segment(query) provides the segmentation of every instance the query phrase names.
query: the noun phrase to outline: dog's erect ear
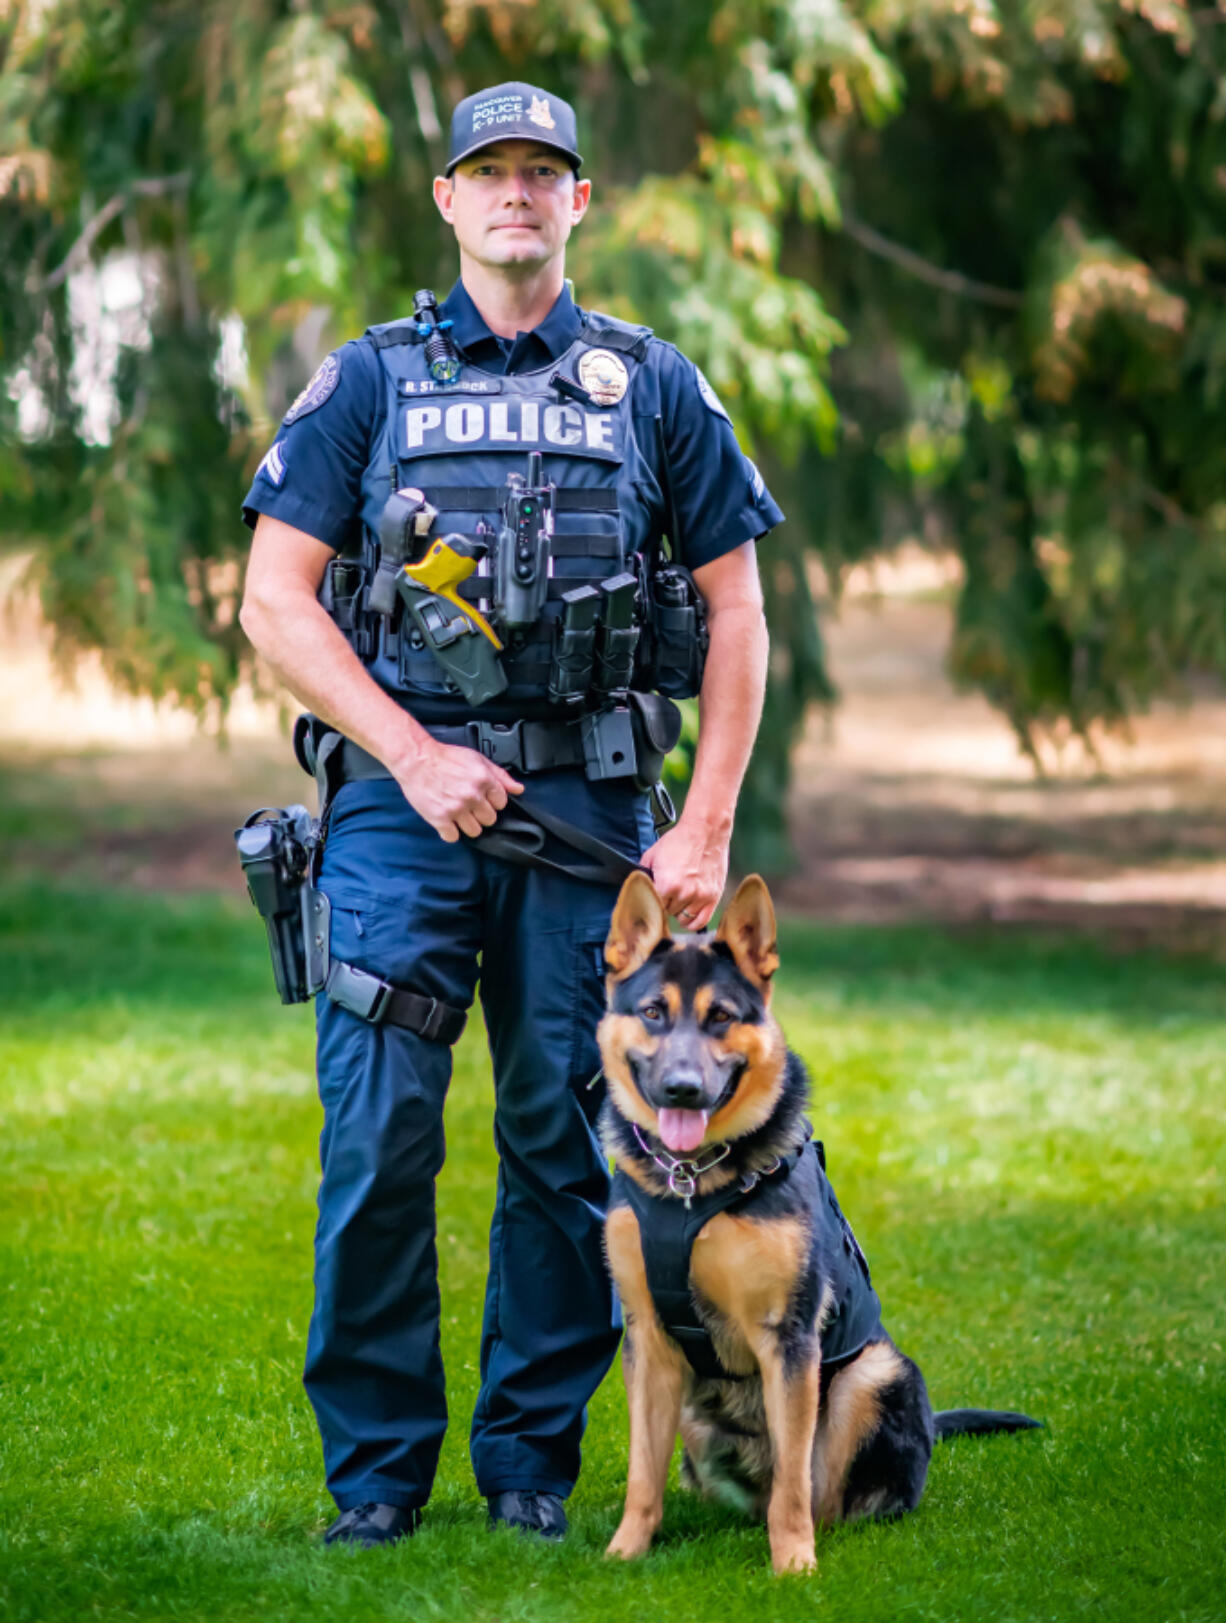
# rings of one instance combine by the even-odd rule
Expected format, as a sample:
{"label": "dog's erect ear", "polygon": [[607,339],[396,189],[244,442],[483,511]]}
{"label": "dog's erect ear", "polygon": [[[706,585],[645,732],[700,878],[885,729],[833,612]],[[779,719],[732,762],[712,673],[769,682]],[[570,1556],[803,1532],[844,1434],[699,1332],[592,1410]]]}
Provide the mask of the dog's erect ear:
{"label": "dog's erect ear", "polygon": [[660,941],[670,936],[662,902],[649,876],[642,872],[635,872],[625,880],[613,912],[604,951],[607,964],[615,978],[624,978],[642,965]]}
{"label": "dog's erect ear", "polygon": [[759,875],[751,875],[742,881],[724,914],[716,938],[725,943],[732,953],[737,967],[745,977],[766,992],[779,963],[775,914],[766,884]]}

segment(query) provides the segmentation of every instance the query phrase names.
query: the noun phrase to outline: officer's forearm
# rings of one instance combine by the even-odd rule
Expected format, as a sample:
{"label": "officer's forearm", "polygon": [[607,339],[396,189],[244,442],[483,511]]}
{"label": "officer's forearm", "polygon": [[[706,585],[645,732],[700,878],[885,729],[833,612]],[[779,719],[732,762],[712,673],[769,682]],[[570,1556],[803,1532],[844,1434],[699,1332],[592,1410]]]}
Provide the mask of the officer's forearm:
{"label": "officer's forearm", "polygon": [[373,681],[335,624],[312,593],[294,582],[284,582],[273,593],[247,594],[239,617],[247,637],[281,682],[308,708],[386,764],[397,776],[412,769],[433,744],[429,734]]}
{"label": "officer's forearm", "polygon": [[765,691],[769,643],[765,619],[759,603],[739,603],[712,610],[709,621],[710,643],[700,696],[700,729],[694,770],[681,821],[686,827],[699,827],[725,841],[730,837],[738,798],[760,722]]}

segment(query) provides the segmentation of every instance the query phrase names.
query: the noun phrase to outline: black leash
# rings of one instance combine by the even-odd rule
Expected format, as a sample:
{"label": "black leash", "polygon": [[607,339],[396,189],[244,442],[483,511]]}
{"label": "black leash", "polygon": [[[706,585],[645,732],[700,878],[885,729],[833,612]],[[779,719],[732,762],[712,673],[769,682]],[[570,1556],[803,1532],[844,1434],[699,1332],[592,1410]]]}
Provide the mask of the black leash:
{"label": "black leash", "polygon": [[[463,837],[486,854],[524,865],[547,869],[584,882],[619,885],[632,873],[647,870],[589,832],[527,801],[520,794],[499,813],[495,824],[476,837]],[[589,864],[556,860],[546,855],[543,848],[548,836],[594,860]]]}

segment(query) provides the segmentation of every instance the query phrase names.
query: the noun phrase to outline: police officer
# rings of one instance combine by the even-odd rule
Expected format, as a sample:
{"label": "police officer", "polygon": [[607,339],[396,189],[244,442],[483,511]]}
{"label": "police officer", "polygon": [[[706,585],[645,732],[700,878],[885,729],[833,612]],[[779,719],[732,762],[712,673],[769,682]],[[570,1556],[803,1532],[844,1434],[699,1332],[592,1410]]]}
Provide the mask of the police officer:
{"label": "police officer", "polygon": [[[416,321],[377,327],[331,354],[290,409],[246,496],[244,519],[255,528],[240,622],[286,686],[375,770],[347,774],[332,803],[319,885],[330,899],[332,956],[436,1007],[467,1008],[479,979],[496,1085],[495,1135],[500,1160],[470,1457],[492,1520],[553,1537],[563,1534],[588,1402],[615,1354],[619,1319],[600,1244],[608,1174],[594,1136],[604,940],[616,888],[502,860],[473,843],[526,788],[532,800],[647,866],[672,915],[690,930],[707,925],[724,886],[734,808],[760,716],[768,648],[753,543],[783,516],[737,443],[723,406],[700,371],[667,342],[576,306],[564,281],[564,247],[589,204],[571,107],[550,92],[516,82],[475,93],[455,109],[446,174],[434,181],[434,201],[459,243],[460,279],[437,311],[458,363],[432,372]],[[437,1027],[393,1023],[321,996],[317,1014],[317,1074],[324,1112],[313,1312],[304,1379],[321,1431],[328,1485],[339,1511],[327,1540],[379,1544],[411,1533],[429,1495],[446,1422],[439,1330],[434,1181],[444,1158],[443,1109],[452,1056]],[[673,558],[690,569],[708,607],[710,648],[701,685],[701,736],[681,820],[656,840],[643,791],[626,775],[591,775],[592,738],[548,700],[541,642],[530,631],[503,645],[506,690],[476,706],[466,701],[405,617],[371,608],[381,518],[391,490],[412,486],[440,513],[429,535],[491,533],[499,490],[535,449],[557,494],[546,632],[562,589],[614,575],[669,533]],[[599,694],[580,708],[604,714]]]}

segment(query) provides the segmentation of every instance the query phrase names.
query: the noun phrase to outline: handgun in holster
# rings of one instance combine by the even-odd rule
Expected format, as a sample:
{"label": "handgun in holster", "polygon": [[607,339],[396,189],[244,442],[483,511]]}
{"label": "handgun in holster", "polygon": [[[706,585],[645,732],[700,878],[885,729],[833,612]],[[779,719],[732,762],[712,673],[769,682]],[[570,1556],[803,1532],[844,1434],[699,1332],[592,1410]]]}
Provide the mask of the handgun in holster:
{"label": "handgun in holster", "polygon": [[324,988],[328,968],[329,908],[327,897],[311,883],[311,869],[318,836],[317,825],[305,807],[297,804],[284,809],[265,807],[254,812],[234,836],[251,900],[265,923],[277,990],[284,1005],[305,1001]]}

